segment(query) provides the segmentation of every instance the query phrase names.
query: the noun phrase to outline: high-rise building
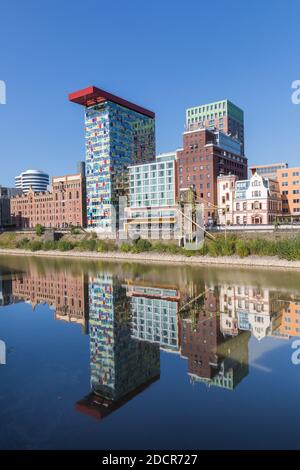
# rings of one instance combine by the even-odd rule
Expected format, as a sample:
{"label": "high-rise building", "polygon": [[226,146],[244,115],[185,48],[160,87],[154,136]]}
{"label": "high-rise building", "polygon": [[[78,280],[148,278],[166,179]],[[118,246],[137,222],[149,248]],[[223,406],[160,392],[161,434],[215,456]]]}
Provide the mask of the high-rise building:
{"label": "high-rise building", "polygon": [[217,314],[218,308],[218,296],[213,289],[207,289],[202,306],[190,311],[188,316],[181,316],[179,319],[179,338],[181,355],[188,359],[188,372],[194,376],[211,379],[218,373],[220,362],[217,353],[217,348],[223,339],[220,329],[220,322]]}
{"label": "high-rise building", "polygon": [[118,280],[109,273],[102,272],[95,275],[90,276],[88,285],[89,299],[89,316],[91,391],[84,399],[79,401],[76,405],[77,410],[91,415],[99,419],[104,417],[131,399],[146,388],[160,377],[160,356],[158,344],[153,344],[133,338],[131,332],[131,321],[129,300],[126,296],[126,291]]}
{"label": "high-rise building", "polygon": [[112,233],[118,228],[119,215],[118,211],[119,197],[128,194],[128,167],[133,164],[146,162],[153,159],[155,155],[155,113],[130,102],[92,86],[69,95],[69,100],[85,107],[86,172],[87,186],[87,227],[99,232]]}
{"label": "high-rise building", "polygon": [[244,117],[243,110],[241,109],[230,101],[226,99],[189,108],[186,111],[186,124],[187,130],[195,130],[201,128],[206,128],[211,130],[218,129],[224,133],[227,134],[236,139],[242,144],[242,154],[244,154]]}
{"label": "high-rise building", "polygon": [[15,182],[16,188],[21,189],[23,193],[27,193],[31,188],[35,192],[46,191],[49,184],[49,175],[44,172],[40,170],[28,170],[23,172],[19,175],[15,177]]}
{"label": "high-rise building", "polygon": [[285,168],[277,171],[277,179],[279,184],[279,188],[282,196],[282,209],[283,215],[290,216],[300,216],[300,167],[293,168]]}
{"label": "high-rise building", "polygon": [[271,163],[273,164],[259,165],[253,165],[249,167],[249,174],[250,172],[249,178],[251,175],[253,170],[255,169],[258,175],[265,177],[263,178],[277,179],[277,171],[279,170],[283,170],[288,168],[288,163]]}
{"label": "high-rise building", "polygon": [[178,183],[179,188],[187,188],[192,187],[196,192],[198,202],[203,202],[204,206],[204,218],[206,222],[216,220],[218,211],[217,204],[217,177],[221,174],[234,174],[240,179],[247,179],[247,158],[242,154],[241,143],[235,139],[219,131],[214,131],[206,129],[198,129],[184,132],[183,137],[183,148],[177,151]]}

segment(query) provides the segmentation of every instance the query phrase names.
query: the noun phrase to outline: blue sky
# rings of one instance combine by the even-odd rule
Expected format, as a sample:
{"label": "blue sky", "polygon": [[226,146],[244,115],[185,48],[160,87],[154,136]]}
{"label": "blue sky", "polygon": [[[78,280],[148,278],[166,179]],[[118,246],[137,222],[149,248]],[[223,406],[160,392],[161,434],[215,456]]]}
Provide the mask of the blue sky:
{"label": "blue sky", "polygon": [[7,105],[0,105],[0,154],[1,162],[0,185],[14,184],[14,176],[24,169],[35,167],[48,171],[51,176],[74,172],[77,160],[84,159],[83,112],[81,107],[67,101],[68,93],[93,84],[156,111],[157,152],[173,150],[181,145],[186,108],[210,101],[228,98],[245,110],[246,153],[250,163],[262,164],[277,161],[287,161],[291,166],[300,165],[300,107],[291,103],[291,82],[300,78],[299,62],[300,46],[299,27],[300,1],[254,0],[247,2],[239,0],[189,1],[165,0],[146,2],[131,0],[123,1],[79,0],[25,0],[3,0],[0,7],[0,79],[5,81],[7,88]]}

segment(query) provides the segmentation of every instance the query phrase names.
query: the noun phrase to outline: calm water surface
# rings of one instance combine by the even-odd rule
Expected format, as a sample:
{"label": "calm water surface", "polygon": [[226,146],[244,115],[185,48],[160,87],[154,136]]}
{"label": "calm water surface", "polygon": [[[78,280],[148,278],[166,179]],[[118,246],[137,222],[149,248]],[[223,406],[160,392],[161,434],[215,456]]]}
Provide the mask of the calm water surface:
{"label": "calm water surface", "polygon": [[0,265],[0,449],[176,449],[300,448],[298,427],[300,390],[300,273],[284,271],[260,271],[202,267],[198,268],[59,260],[1,257]]}

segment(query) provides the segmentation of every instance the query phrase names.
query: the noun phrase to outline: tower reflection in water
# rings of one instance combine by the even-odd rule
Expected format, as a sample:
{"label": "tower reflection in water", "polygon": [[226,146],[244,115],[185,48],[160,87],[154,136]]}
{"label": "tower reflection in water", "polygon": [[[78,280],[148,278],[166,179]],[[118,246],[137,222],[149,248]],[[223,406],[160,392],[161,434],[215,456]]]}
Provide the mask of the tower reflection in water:
{"label": "tower reflection in water", "polygon": [[105,272],[89,278],[89,324],[91,371],[91,393],[77,404],[77,408],[100,419],[122,405],[146,388],[160,377],[160,357],[158,345],[139,341],[131,336],[130,305],[126,296],[126,292],[122,287],[118,279]]}
{"label": "tower reflection in water", "polygon": [[0,296],[2,305],[23,300],[31,304],[33,308],[40,303],[47,303],[54,311],[55,319],[80,324],[84,333],[88,333],[90,338],[90,390],[87,395],[76,403],[76,409],[98,419],[103,418],[146,389],[160,377],[160,351],[175,354],[187,361],[187,370],[191,383],[198,382],[232,391],[249,373],[248,343],[251,336],[260,341],[267,336],[287,338],[300,335],[300,304],[293,294],[272,289],[248,285],[224,283],[220,285],[190,282],[158,285],[154,282],[117,276],[105,271],[94,274],[82,274],[75,275],[63,270],[37,272],[32,268],[27,272],[11,276],[1,273]]}

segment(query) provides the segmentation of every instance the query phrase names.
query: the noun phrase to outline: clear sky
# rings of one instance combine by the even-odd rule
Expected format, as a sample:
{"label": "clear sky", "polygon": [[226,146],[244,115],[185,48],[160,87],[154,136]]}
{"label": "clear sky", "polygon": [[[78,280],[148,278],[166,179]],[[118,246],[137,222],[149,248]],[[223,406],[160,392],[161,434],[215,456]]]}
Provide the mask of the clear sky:
{"label": "clear sky", "polygon": [[248,2],[240,0],[184,0],[137,1],[133,0],[42,0],[3,0],[0,4],[0,79],[5,81],[7,89],[7,105],[0,105],[0,185],[12,185],[16,174],[28,168],[39,168],[49,172],[51,176],[74,172],[77,161],[84,158],[83,109],[67,100],[68,93],[90,85],[97,86],[150,109],[156,112],[157,152],[169,151],[181,146],[186,108],[207,102],[227,98],[244,109],[246,150],[250,162],[260,164],[286,160],[291,166],[300,165],[300,105],[293,105],[291,99],[291,82],[300,78],[300,0],[252,0]]}

